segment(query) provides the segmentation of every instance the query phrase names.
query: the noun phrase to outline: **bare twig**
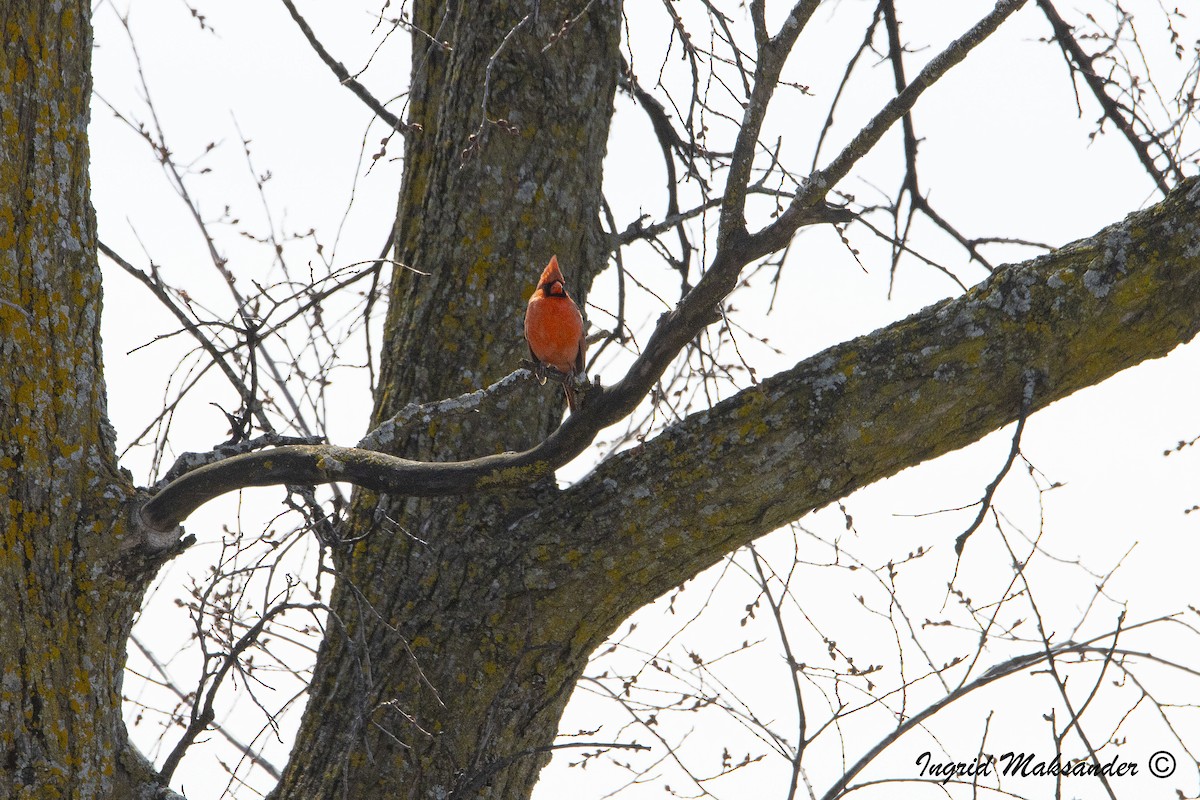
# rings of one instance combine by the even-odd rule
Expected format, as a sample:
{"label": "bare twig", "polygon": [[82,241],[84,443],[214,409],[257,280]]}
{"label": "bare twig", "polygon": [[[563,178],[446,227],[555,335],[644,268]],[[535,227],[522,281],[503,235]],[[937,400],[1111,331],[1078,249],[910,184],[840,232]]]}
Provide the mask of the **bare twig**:
{"label": "bare twig", "polygon": [[[419,125],[405,123],[392,113],[354,77],[348,71],[343,64],[335,59],[323,46],[305,19],[299,12],[291,0],[281,0],[313,49],[325,64],[330,68],[341,84],[346,86],[391,128],[401,133],[416,132],[420,129]],[[442,43],[436,43],[443,47]]]}
{"label": "bare twig", "polygon": [[[1096,73],[1093,57],[1086,53],[1075,38],[1071,28],[1060,15],[1051,0],[1037,0],[1037,4],[1052,26],[1055,40],[1062,50],[1072,72],[1080,74],[1103,110],[1103,114],[1120,130],[1123,136],[1134,150],[1147,173],[1153,180],[1161,193],[1166,194],[1170,188],[1170,183],[1163,171],[1158,168],[1146,142],[1137,133],[1118,105],[1107,93],[1104,80]],[[1184,177],[1173,160],[1169,160],[1168,165],[1175,177],[1176,182]]]}
{"label": "bare twig", "polygon": [[974,521],[955,541],[955,552],[960,557],[967,539],[979,528],[991,506],[992,498],[1020,452],[1021,439],[1026,421],[1033,403],[1034,393],[1037,378],[1032,372],[1027,378],[1026,385],[1023,392],[1021,406],[1009,453],[1003,466],[991,483],[986,488],[983,497],[979,500],[980,509]]}
{"label": "bare twig", "polygon": [[169,781],[179,763],[195,740],[215,719],[214,703],[217,691],[230,670],[235,667],[242,653],[257,641],[265,626],[275,617],[290,610],[301,609],[312,612],[326,607],[321,603],[306,604],[281,603],[266,611],[255,625],[242,635],[225,656],[221,665],[211,676],[211,680],[201,706],[199,691],[192,709],[191,720],[180,739],[164,762],[160,775],[164,783]]}

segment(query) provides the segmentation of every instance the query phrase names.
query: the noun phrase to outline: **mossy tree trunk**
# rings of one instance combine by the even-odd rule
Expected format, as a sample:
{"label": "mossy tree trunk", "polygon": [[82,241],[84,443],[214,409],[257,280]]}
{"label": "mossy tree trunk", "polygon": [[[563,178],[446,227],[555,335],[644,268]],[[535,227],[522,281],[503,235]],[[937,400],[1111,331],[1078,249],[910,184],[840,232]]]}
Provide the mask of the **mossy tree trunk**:
{"label": "mossy tree trunk", "polygon": [[95,223],[89,197],[87,128],[90,102],[91,10],[87,1],[52,3],[4,0],[0,2],[0,279],[0,767],[0,798],[136,798],[157,790],[152,769],[127,745],[120,698],[126,643],[147,580],[169,550],[174,538],[148,539],[126,519],[133,485],[117,468],[112,431],[108,424],[100,350],[101,278],[96,257]]}
{"label": "mossy tree trunk", "polygon": [[[607,245],[600,228],[602,167],[619,68],[620,2],[596,2],[570,31],[545,48],[564,20],[579,13],[577,2],[543,2],[535,19],[527,2],[415,3],[414,23],[454,49],[416,46],[409,120],[421,127],[406,138],[404,180],[398,216],[396,258],[429,276],[397,269],[392,282],[375,422],[389,418],[408,403],[431,401],[472,391],[506,375],[528,354],[521,328],[525,302],[549,256],[556,253],[577,301],[607,261]],[[590,650],[576,639],[572,618],[546,606],[553,589],[542,585],[519,518],[554,499],[552,484],[515,494],[425,501],[360,493],[345,536],[359,541],[333,554],[340,578],[332,600],[331,631],[323,646],[305,721],[277,797],[525,797],[530,792],[556,733],[559,717]],[[533,446],[558,425],[564,408],[561,389],[532,383],[485,413],[439,421],[389,446],[388,452],[418,460],[457,460]]]}
{"label": "mossy tree trunk", "polygon": [[[832,348],[609,460],[567,492],[548,481],[512,490],[513,476],[485,476],[470,494],[434,500],[360,492],[331,552],[338,576],[307,712],[275,798],[526,798],[549,754],[562,710],[591,652],[633,611],[741,545],[879,478],[980,438],[1005,423],[1193,338],[1200,321],[1200,184],[1193,179],[1160,204],[1048,256],[999,270],[983,285],[875,333]],[[161,798],[169,794],[127,742],[119,701],[126,640],[146,582],[181,543],[143,521],[143,498],[118,468],[107,422],[98,330],[101,290],[87,180],[90,25],[88,4],[0,1],[0,592],[0,798]],[[413,7],[417,28],[452,46],[416,48],[403,188],[398,215],[396,259],[428,274],[394,272],[374,422],[386,421],[407,404],[456,396],[511,372],[525,352],[520,326],[524,300],[549,255],[556,252],[578,297],[607,260],[598,224],[603,161],[619,64],[620,2],[596,0],[563,37],[560,23],[580,11],[580,2],[419,2]],[[425,463],[528,449],[556,427],[564,408],[559,390],[530,383],[467,414],[406,423],[386,451]],[[724,260],[736,266],[791,235],[750,235],[742,227],[731,211]],[[316,461],[325,481],[337,478],[327,451],[315,446],[292,454]],[[252,473],[230,459],[237,486],[262,484]],[[484,492],[491,477],[510,491]]]}

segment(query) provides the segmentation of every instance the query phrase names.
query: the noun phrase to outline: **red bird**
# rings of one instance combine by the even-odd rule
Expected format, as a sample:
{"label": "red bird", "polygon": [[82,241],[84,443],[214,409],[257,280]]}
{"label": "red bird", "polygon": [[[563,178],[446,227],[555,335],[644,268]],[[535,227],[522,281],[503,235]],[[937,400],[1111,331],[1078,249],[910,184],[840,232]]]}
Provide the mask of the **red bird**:
{"label": "red bird", "polygon": [[538,364],[551,367],[568,377],[563,384],[569,410],[574,412],[578,406],[573,383],[574,376],[584,374],[586,343],[583,319],[578,307],[566,291],[563,276],[559,268],[556,256],[553,256],[540,277],[537,287],[528,303],[524,324],[524,332],[532,357]]}

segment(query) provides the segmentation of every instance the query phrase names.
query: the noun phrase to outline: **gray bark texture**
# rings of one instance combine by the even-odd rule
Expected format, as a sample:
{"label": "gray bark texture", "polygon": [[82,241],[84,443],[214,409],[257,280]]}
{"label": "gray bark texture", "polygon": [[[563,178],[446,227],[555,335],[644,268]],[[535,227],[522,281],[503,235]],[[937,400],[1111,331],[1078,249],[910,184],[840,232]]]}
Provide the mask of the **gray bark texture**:
{"label": "gray bark texture", "polygon": [[91,12],[88,2],[39,3],[3,0],[0,9],[0,337],[0,798],[135,798],[160,796],[152,767],[128,746],[120,701],[126,642],[147,581],[173,546],[173,537],[151,537],[128,519],[135,492],[127,476],[117,469],[112,430],[108,423],[100,349],[101,276],[97,261],[95,224],[89,196],[87,127],[90,101]]}
{"label": "gray bark texture", "polygon": [[[1200,185],[1193,179],[1171,192],[1164,202],[1049,255],[1006,268],[962,296],[815,356],[613,458],[566,491],[547,478],[550,466],[492,474],[417,498],[383,478],[358,492],[331,551],[337,577],[305,717],[274,798],[527,798],[551,750],[561,713],[591,653],[631,612],[755,538],[885,476],[971,442],[1017,418],[1194,338],[1200,319]],[[101,289],[87,179],[90,30],[89,4],[0,3],[0,465],[0,798],[144,798],[169,796],[149,765],[128,746],[121,716],[121,680],[129,631],[148,579],[179,547],[169,506],[154,529],[143,524],[145,499],[118,468],[107,421],[98,329]],[[508,375],[526,353],[520,327],[524,303],[550,253],[556,253],[580,302],[609,255],[600,227],[602,169],[620,63],[620,2],[596,0],[564,36],[554,36],[580,3],[544,0],[534,18],[525,2],[466,3],[419,0],[412,7],[417,28],[454,47],[416,46],[394,257],[428,274],[393,273],[374,423],[392,421],[406,407],[470,392]],[[562,392],[530,381],[505,389],[471,412],[412,417],[372,444],[385,454],[420,462],[460,461],[533,447],[551,436],[591,440],[597,420],[625,413],[631,393],[601,392],[561,429]],[[739,199],[723,217],[714,289],[701,282],[645,346],[663,365],[691,334],[673,324],[707,318],[740,267],[822,216],[814,193],[758,236],[746,233]],[[287,448],[305,480],[338,479],[329,448]],[[781,34],[758,70],[776,76],[789,41]],[[645,389],[658,377],[645,364],[622,385]],[[756,131],[737,162],[749,176]],[[800,3],[794,16],[806,19],[817,4]]]}
{"label": "gray bark texture", "polygon": [[[600,228],[602,169],[619,67],[620,3],[598,1],[567,35],[543,49],[562,21],[578,13],[578,2],[542,2],[538,14],[505,39],[530,10],[527,2],[415,3],[414,23],[454,48],[415,47],[410,119],[421,131],[407,135],[395,258],[429,275],[397,270],[392,281],[375,423],[389,419],[406,405],[451,397],[489,384],[510,372],[527,353],[521,329],[524,305],[550,255],[556,253],[576,300],[583,306],[591,279],[607,264],[607,244]],[[309,705],[292,760],[274,797],[527,797],[549,753],[559,718],[586,658],[548,613],[514,522],[556,495],[552,483],[541,483],[509,494],[429,500],[359,493],[345,537],[357,542],[334,553],[340,579],[333,594],[330,632],[321,650]],[[445,417],[391,441],[385,452],[422,461],[458,460],[531,447],[548,435],[563,417],[562,391],[530,382],[484,414]]]}

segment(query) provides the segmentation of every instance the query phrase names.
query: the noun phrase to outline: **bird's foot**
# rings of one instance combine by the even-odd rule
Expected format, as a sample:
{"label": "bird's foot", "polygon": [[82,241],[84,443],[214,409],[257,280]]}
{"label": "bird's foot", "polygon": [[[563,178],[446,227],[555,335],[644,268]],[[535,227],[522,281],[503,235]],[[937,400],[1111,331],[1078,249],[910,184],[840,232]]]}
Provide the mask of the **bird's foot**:
{"label": "bird's foot", "polygon": [[545,385],[547,381],[547,367],[542,363],[526,359],[521,359],[520,366],[528,369],[534,378],[538,381],[540,385]]}

